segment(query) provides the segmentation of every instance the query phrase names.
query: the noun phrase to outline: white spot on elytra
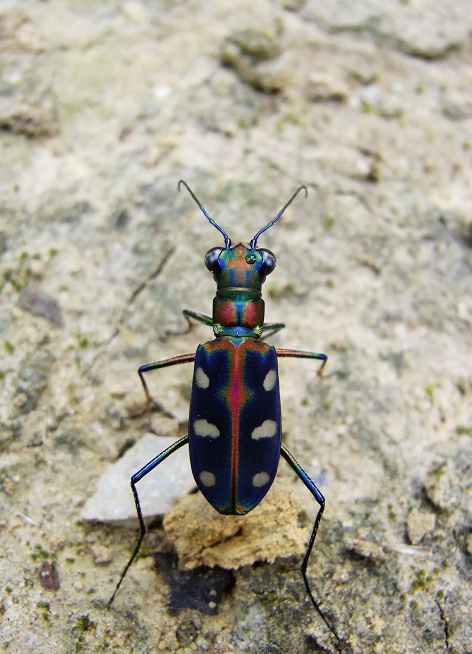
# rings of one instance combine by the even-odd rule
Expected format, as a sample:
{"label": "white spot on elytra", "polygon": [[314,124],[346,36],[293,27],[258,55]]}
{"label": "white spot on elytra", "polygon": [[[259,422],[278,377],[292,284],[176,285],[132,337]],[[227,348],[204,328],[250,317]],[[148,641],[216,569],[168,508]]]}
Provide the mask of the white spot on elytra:
{"label": "white spot on elytra", "polygon": [[[215,485],[216,481],[216,477],[215,476],[212,472],[208,471],[202,471],[199,476],[201,482],[203,486],[207,487],[211,487]],[[264,474],[266,473],[261,473]]]}
{"label": "white spot on elytra", "polygon": [[267,438],[275,436],[277,432],[277,423],[272,420],[265,420],[262,424],[254,429],[251,435],[252,439],[258,440],[262,438]]}
{"label": "white spot on elytra", "polygon": [[215,438],[219,436],[220,432],[218,428],[214,424],[210,423],[205,419],[196,419],[193,424],[194,433],[199,436],[206,437]]}
{"label": "white spot on elytra", "polygon": [[209,377],[206,374],[201,367],[198,367],[195,372],[195,380],[198,387],[204,389],[209,387],[210,381]]}
{"label": "white spot on elytra", "polygon": [[265,485],[270,481],[270,477],[268,473],[266,472],[259,472],[253,476],[252,481],[254,487],[261,487]]}
{"label": "white spot on elytra", "polygon": [[266,391],[271,391],[274,387],[276,383],[277,378],[276,371],[273,369],[267,373],[263,382],[263,386]]}

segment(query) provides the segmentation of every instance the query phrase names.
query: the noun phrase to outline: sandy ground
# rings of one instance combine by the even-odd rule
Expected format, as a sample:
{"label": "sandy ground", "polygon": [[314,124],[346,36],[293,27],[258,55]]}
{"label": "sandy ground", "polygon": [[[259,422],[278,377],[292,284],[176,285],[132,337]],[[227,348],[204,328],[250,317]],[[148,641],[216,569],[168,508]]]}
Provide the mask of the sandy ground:
{"label": "sandy ground", "polygon": [[[471,616],[472,310],[471,292],[472,14],[467,0],[360,0],[356,3],[289,0],[218,2],[3,0],[0,9],[0,284],[1,378],[1,652],[267,653],[316,652],[395,653],[472,652]],[[202,262],[205,252],[222,241],[187,194],[176,192],[183,177],[235,241],[248,239],[276,213],[300,184],[308,185],[308,199],[299,198],[258,244],[276,252],[279,265],[264,286],[267,320],[287,323],[271,340],[276,346],[326,352],[330,356],[325,377],[317,380],[311,362],[281,360],[284,440],[326,495],[327,505],[309,572],[316,593],[342,640],[341,649],[313,610],[297,570],[301,555],[236,570],[234,587],[223,598],[216,616],[190,609],[168,610],[169,589],[148,552],[173,546],[159,524],[110,611],[105,607],[135,538],[135,529],[81,521],[81,514],[100,477],[147,428],[145,418],[131,418],[130,409],[143,401],[136,369],[142,363],[192,351],[212,333],[202,325],[187,333],[182,308],[210,313],[215,284]],[[180,366],[155,373],[149,383],[164,410],[153,414],[153,430],[166,437],[184,435],[192,366]],[[302,489],[302,505],[309,522],[317,507]],[[268,518],[259,522],[261,537],[280,528]],[[283,462],[279,473],[295,486],[294,476]],[[46,560],[53,566],[52,577],[39,579]],[[204,519],[194,510],[188,520]]]}

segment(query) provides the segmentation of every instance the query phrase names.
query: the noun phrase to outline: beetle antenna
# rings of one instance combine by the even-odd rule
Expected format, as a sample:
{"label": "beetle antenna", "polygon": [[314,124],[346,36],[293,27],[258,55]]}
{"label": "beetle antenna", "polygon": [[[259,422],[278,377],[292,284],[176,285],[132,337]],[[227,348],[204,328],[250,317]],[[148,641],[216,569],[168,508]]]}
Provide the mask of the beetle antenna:
{"label": "beetle antenna", "polygon": [[259,230],[256,234],[252,239],[250,243],[250,249],[256,249],[257,241],[260,235],[271,227],[279,219],[301,190],[305,190],[305,198],[308,194],[306,186],[302,185],[297,190],[279,212],[266,226]]}
{"label": "beetle antenna", "polygon": [[207,212],[205,208],[201,203],[185,181],[183,180],[179,180],[178,185],[178,191],[180,191],[180,186],[183,184],[186,188],[194,200],[197,204],[204,215],[215,228],[223,235],[225,242],[225,248],[231,248],[231,239],[227,234],[216,222]]}

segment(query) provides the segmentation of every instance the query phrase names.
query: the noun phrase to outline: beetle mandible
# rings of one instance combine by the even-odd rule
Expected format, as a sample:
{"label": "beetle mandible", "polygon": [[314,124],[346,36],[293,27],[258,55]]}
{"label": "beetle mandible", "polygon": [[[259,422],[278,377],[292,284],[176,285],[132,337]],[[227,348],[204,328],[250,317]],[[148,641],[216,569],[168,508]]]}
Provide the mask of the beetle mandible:
{"label": "beetle mandible", "polygon": [[189,416],[188,434],[172,444],[133,475],[131,481],[140,530],[138,541],[109,601],[110,607],[127,572],[137,555],[146,532],[136,484],[180,447],[189,444],[191,466],[198,488],[213,507],[221,514],[242,515],[252,510],[266,495],[275,477],[280,456],[286,460],[313,496],[319,506],[301,569],[307,592],[315,608],[338,642],[338,635],[323,613],[311,589],[307,576],[307,568],[325,505],[324,497],[281,440],[281,415],[278,376],[278,357],[297,357],[322,361],[317,373],[320,377],[328,358],[322,353],[276,348],[260,340],[262,333],[273,334],[284,327],[284,323],[265,323],[261,286],[276,265],[276,259],[272,251],[257,247],[258,238],[278,220],[300,192],[308,189],[301,185],[274,218],[258,231],[248,244],[232,244],[228,235],[209,214],[185,181],[179,180],[178,189],[184,185],[206,218],[224,237],[224,247],[210,248],[205,257],[205,264],[218,284],[211,317],[188,309],[183,312],[187,319],[193,319],[213,328],[215,339],[199,346],[196,352],[142,365],[138,370],[149,408],[153,401],[144,376],[149,371],[178,364],[194,362],[194,369]]}

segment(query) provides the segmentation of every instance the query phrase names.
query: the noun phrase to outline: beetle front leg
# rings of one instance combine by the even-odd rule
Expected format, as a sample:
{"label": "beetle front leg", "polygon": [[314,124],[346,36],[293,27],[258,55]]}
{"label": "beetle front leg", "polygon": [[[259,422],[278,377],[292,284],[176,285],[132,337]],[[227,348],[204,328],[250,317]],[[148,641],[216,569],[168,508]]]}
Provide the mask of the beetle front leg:
{"label": "beetle front leg", "polygon": [[285,323],[264,323],[262,329],[263,333],[266,332],[265,336],[268,337],[274,334],[284,328],[285,328]]}
{"label": "beetle front leg", "polygon": [[173,443],[131,477],[131,488],[133,493],[139,524],[140,531],[138,540],[131,556],[123,570],[113,593],[107,604],[108,608],[111,606],[124,578],[137,555],[141,546],[143,540],[146,533],[146,526],[144,520],[137,490],[136,485],[141,479],[154,469],[169,456],[182,446],[188,443],[188,434]]}
{"label": "beetle front leg", "polygon": [[191,310],[184,309],[183,312],[184,315],[187,320],[189,331],[193,326],[190,319],[195,320],[205,325],[209,326],[213,326],[213,321],[212,317],[202,313]]}
{"label": "beetle front leg", "polygon": [[324,368],[327,362],[328,358],[326,354],[313,352],[285,349],[276,348],[277,356],[282,357],[307,358],[323,361],[321,365],[317,372],[317,376],[320,377],[322,376]]}

